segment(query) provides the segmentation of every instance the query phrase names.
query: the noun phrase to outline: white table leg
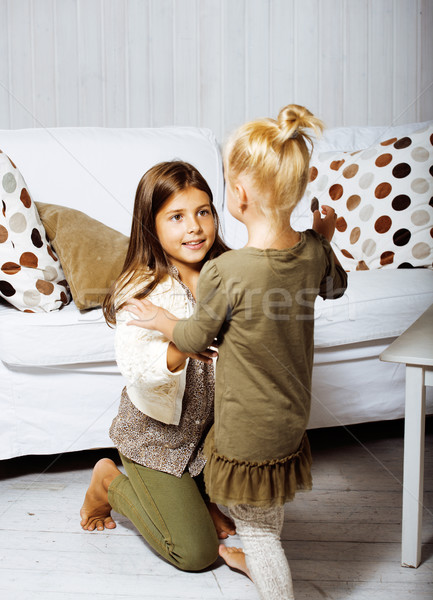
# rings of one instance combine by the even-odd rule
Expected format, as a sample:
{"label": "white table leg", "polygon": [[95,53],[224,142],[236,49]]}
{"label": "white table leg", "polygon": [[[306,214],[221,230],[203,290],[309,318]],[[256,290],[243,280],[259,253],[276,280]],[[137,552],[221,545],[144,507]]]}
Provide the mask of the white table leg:
{"label": "white table leg", "polygon": [[404,447],[403,503],[402,530],[402,566],[417,567],[421,560],[421,534],[423,502],[424,456],[425,426],[425,392],[424,371],[423,367],[406,366],[406,393]]}

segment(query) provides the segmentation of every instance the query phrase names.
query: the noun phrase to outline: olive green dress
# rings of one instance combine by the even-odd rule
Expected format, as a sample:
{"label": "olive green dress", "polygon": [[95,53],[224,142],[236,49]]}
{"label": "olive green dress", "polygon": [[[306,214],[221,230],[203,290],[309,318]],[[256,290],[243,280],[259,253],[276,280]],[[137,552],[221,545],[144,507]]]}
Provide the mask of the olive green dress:
{"label": "olive green dress", "polygon": [[317,295],[327,298],[339,298],[347,287],[347,275],[341,267],[335,265],[330,244],[312,230],[301,233],[301,240],[292,248],[283,250],[247,248],[227,252],[206,264],[200,273],[196,308],[193,316],[176,324],[173,341],[182,352],[199,352],[212,345],[215,338],[219,338],[219,355],[216,368],[215,423],[206,441],[205,452],[208,458],[204,473],[207,491],[212,501],[228,506],[243,504],[262,506],[280,505],[293,498],[296,489],[311,489],[311,456],[306,431],[309,416],[314,345],[314,302]]}

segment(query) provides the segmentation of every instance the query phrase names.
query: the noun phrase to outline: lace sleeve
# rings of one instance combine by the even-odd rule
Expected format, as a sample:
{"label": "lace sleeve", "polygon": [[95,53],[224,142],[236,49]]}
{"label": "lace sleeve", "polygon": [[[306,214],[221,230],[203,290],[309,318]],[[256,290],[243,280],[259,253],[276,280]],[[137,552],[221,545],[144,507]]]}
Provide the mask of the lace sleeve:
{"label": "lace sleeve", "polygon": [[[127,325],[134,317],[131,313],[125,310],[120,310],[116,317],[115,347],[117,363],[122,374],[127,380],[127,391],[130,399],[136,407],[147,415],[166,423],[177,424],[180,418],[181,404],[185,386],[185,373],[188,359],[184,368],[171,373],[167,367],[167,351],[169,342],[161,333]],[[185,317],[188,313],[187,301],[184,294],[177,294],[171,289],[166,291],[163,289],[154,294],[150,298],[154,303],[164,307],[180,317]]]}

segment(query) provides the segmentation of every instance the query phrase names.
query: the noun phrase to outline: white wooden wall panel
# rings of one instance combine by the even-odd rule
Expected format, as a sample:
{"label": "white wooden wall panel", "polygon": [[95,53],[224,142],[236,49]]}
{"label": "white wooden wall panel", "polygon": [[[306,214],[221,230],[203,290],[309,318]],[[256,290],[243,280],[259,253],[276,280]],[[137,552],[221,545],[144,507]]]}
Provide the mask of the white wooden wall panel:
{"label": "white wooden wall panel", "polygon": [[[296,24],[295,33],[295,55],[294,74],[295,78],[294,87],[294,96],[293,101],[298,104],[304,105],[316,114],[320,113],[319,68],[320,59],[319,42],[319,0],[304,0],[301,2],[295,2],[294,20]],[[326,93],[330,93],[328,89]]]}
{"label": "white wooden wall panel", "polygon": [[302,103],[322,117],[328,126],[399,123],[433,119],[433,0],[0,0],[0,128],[82,125],[124,127],[135,126],[193,125],[210,127],[221,142],[229,131],[248,119],[266,115],[273,116],[288,102]]}
{"label": "white wooden wall panel", "polygon": [[422,119],[425,114],[432,114],[433,106],[433,0],[420,0],[418,25],[419,23],[419,59],[418,63],[419,75],[419,95],[417,99],[417,103]]}
{"label": "white wooden wall panel", "polygon": [[223,31],[223,12],[221,3],[213,0],[198,0],[199,12],[200,53],[199,60],[199,92],[200,118],[199,125],[209,127],[221,140],[222,126],[224,119],[224,83],[222,63]]}
{"label": "white wooden wall panel", "polygon": [[296,99],[294,87],[295,43],[295,36],[296,26],[294,18],[294,2],[297,0],[272,0],[270,4],[270,104],[269,114],[273,116],[278,114],[279,110],[286,104],[286,99]]}
{"label": "white wooden wall panel", "polygon": [[31,0],[23,0],[16,2],[8,0],[6,10],[2,9],[2,14],[6,13],[8,20],[8,59],[9,75],[7,87],[10,93],[10,128],[20,128],[38,126],[33,117],[37,117],[35,109],[35,94],[33,74],[33,30],[31,4]]}
{"label": "white wooden wall panel", "polygon": [[150,79],[152,120],[148,124],[154,126],[174,125],[174,50],[175,42],[173,38],[174,30],[174,0],[150,0],[150,20],[149,27],[150,49],[150,63],[149,75]]}
{"label": "white wooden wall panel", "polygon": [[342,62],[343,74],[344,76],[342,117],[335,122],[344,125],[358,125],[369,124],[368,116],[368,56],[367,52],[368,28],[368,2],[364,0],[352,0],[349,7],[345,2],[344,30],[345,34],[344,52]]}
{"label": "white wooden wall panel", "polygon": [[395,63],[398,67],[394,70],[393,91],[393,107],[394,121],[397,125],[416,121],[417,70],[414,66],[412,59],[411,48],[413,41],[417,39],[417,12],[413,10],[414,0],[401,0],[399,10],[394,10],[393,37],[393,54]]}
{"label": "white wooden wall panel", "polygon": [[72,126],[80,123],[80,84],[81,76],[79,65],[78,9],[76,0],[63,0],[54,4],[55,18],[54,41],[55,45],[56,65],[54,75],[56,94],[56,119],[55,125]]}
{"label": "white wooden wall panel", "polygon": [[54,0],[32,0],[31,4],[32,32],[32,67],[34,78],[34,111],[41,123],[55,125],[57,120],[56,107],[56,92],[55,63],[56,51],[54,43],[54,33],[55,29],[54,12]]}
{"label": "white wooden wall panel", "polygon": [[[337,123],[343,113],[344,91],[345,87],[344,76],[344,64],[336,62],[336,57],[344,56],[344,2],[340,0],[325,0],[319,3],[318,10],[319,29],[318,38],[319,50],[318,67],[318,97],[319,105],[317,115],[327,115],[327,120]],[[328,90],[324,94],[323,90]]]}
{"label": "white wooden wall panel", "polygon": [[106,100],[103,83],[105,67],[104,67],[102,46],[103,34],[102,0],[77,0],[78,16],[78,46],[79,68],[79,124],[85,126],[105,126],[105,116]]}
{"label": "white wooden wall panel", "polygon": [[9,66],[8,21],[8,7],[6,2],[2,7],[0,22],[0,54],[3,58],[0,62],[0,127],[9,127],[11,122],[10,111],[10,98],[9,91],[10,87],[9,78],[10,71]]}
{"label": "white wooden wall panel", "polygon": [[271,0],[247,0],[245,7],[245,47],[244,51],[245,61],[245,120],[270,116],[270,79],[269,75],[270,55],[270,40],[269,9]]}
{"label": "white wooden wall panel", "polygon": [[374,125],[380,125],[388,122],[390,115],[394,115],[393,96],[393,51],[394,47],[393,40],[393,6],[396,0],[369,0],[368,29],[370,42],[368,49],[368,122]]}
{"label": "white wooden wall panel", "polygon": [[128,100],[128,108],[129,121],[124,124],[125,126],[138,127],[145,125],[149,126],[153,123],[151,105],[151,78],[150,33],[150,3],[139,0],[128,0],[126,7],[127,31],[128,38],[125,44],[127,51],[127,72],[126,76]]}
{"label": "white wooden wall panel", "polygon": [[223,122],[225,126],[225,131],[230,131],[246,120],[246,87],[245,82],[246,64],[245,47],[246,43],[245,20],[245,0],[222,0],[223,18],[223,34],[221,50],[221,55],[223,63],[223,94],[220,100],[223,104]]}
{"label": "white wooden wall panel", "polygon": [[110,127],[121,127],[129,122],[129,107],[127,99],[128,91],[128,69],[127,60],[128,44],[126,43],[128,39],[126,25],[126,3],[115,0],[104,0],[101,5],[103,15],[102,24],[103,72],[103,94],[105,101],[104,125]]}
{"label": "white wooden wall panel", "polygon": [[174,47],[173,61],[174,65],[174,125],[197,125],[200,121],[199,85],[200,59],[199,32],[199,12],[196,0],[184,0],[180,2],[174,2],[174,29],[173,33]]}

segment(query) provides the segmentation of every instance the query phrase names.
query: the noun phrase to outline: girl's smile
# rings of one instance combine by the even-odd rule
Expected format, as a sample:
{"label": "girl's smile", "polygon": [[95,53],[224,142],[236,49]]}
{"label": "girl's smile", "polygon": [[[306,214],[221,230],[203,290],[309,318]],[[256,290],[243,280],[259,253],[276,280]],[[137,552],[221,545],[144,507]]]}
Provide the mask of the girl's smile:
{"label": "girl's smile", "polygon": [[209,197],[205,192],[193,187],[189,187],[181,192],[175,194],[167,200],[157,214],[155,220],[156,233],[169,261],[181,271],[184,266],[201,267],[203,260],[214,243],[216,232]]}
{"label": "girl's smile", "polygon": [[199,241],[194,241],[184,242],[183,245],[192,250],[198,250],[202,248],[205,242],[205,240],[197,240]]}

